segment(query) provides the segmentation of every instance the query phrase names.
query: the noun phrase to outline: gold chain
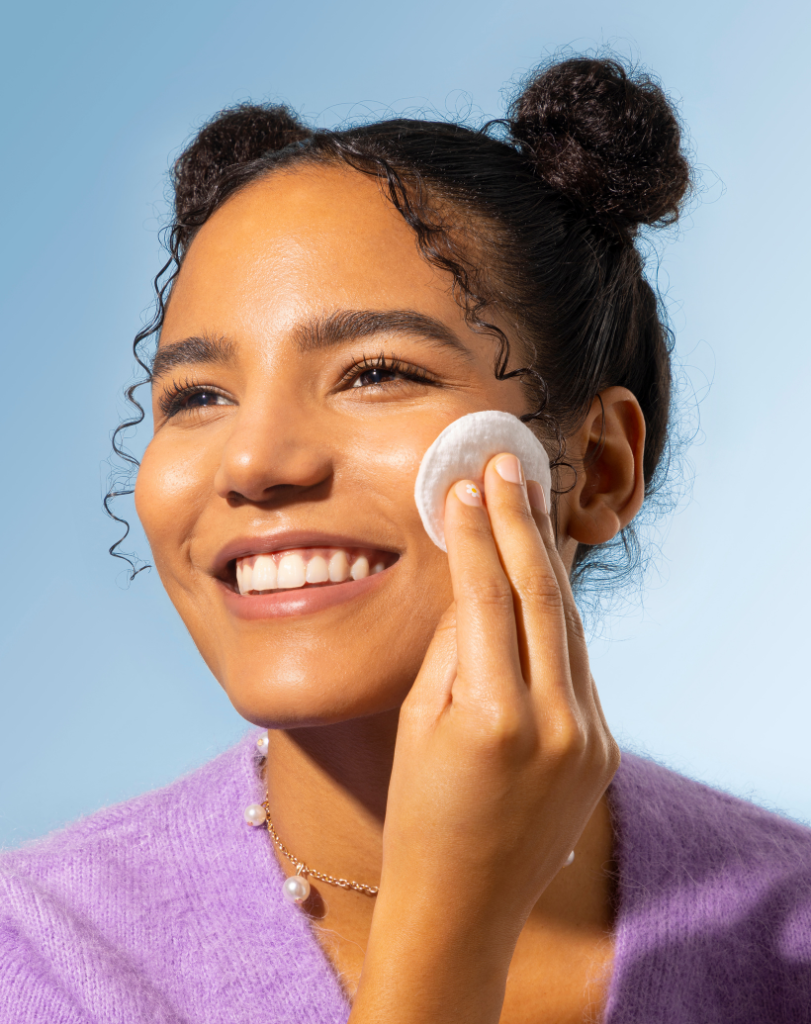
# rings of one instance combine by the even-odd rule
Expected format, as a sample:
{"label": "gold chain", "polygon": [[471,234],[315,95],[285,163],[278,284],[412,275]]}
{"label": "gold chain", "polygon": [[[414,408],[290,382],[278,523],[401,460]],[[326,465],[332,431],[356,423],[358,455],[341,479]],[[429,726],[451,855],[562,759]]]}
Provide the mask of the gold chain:
{"label": "gold chain", "polygon": [[380,887],[366,885],[353,880],[349,880],[322,873],[309,867],[292,854],[283,843],[277,833],[270,817],[268,794],[266,790],[266,796],[263,805],[267,815],[266,820],[267,829],[279,851],[296,866],[296,873],[310,876],[324,883],[345,889],[357,891],[370,896],[377,896]]}

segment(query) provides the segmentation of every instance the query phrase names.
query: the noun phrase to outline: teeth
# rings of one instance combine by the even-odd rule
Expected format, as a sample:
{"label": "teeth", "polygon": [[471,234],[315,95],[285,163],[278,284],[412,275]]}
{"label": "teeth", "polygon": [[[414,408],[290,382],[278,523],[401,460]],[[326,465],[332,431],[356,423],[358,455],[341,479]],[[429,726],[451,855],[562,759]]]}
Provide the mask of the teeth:
{"label": "teeth", "polygon": [[357,580],[365,578],[369,575],[369,564],[368,559],[364,556],[360,556],[353,564],[351,570],[351,575],[353,580]]}
{"label": "teeth", "polygon": [[252,559],[239,559],[236,564],[236,573],[238,589],[241,594],[249,592],[253,587],[252,579],[253,579]]}
{"label": "teeth", "polygon": [[387,564],[383,561],[376,561],[370,570],[369,556],[361,554],[351,556],[346,550],[332,549],[331,556],[327,550],[322,554],[311,550],[292,551],[254,555],[237,559],[235,568],[237,588],[240,594],[261,593],[283,589],[297,589],[309,584],[341,583],[350,580],[362,580],[370,575],[384,571]]}
{"label": "teeth", "polygon": [[311,558],[307,564],[306,573],[306,582],[311,584],[329,582],[329,568],[326,558],[320,555],[316,555]]}
{"label": "teeth", "polygon": [[329,578],[331,582],[344,582],[349,576],[349,564],[346,552],[338,550],[330,559],[329,564]]}
{"label": "teeth", "polygon": [[255,559],[253,569],[253,576],[251,589],[257,591],[274,590],[277,586],[277,567],[272,555],[258,555]]}
{"label": "teeth", "polygon": [[299,553],[285,554],[279,562],[278,570],[277,587],[283,589],[292,589],[304,586],[306,579],[304,559]]}

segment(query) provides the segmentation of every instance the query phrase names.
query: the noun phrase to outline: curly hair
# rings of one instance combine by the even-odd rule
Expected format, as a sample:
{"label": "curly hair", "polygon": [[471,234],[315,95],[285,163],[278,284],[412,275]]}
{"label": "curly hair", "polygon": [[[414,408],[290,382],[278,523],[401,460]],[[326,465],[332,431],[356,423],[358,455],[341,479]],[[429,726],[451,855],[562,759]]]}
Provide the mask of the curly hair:
{"label": "curly hair", "polygon": [[[134,355],[146,375],[125,392],[137,411],[113,433],[113,450],[133,469],[138,463],[122,444],[123,432],[141,422],[145,413],[135,397],[135,389],[152,378],[143,343],[161,329],[171,288],[199,228],[232,196],[275,171],[305,163],[342,164],[381,180],[390,201],[414,231],[423,258],[450,275],[455,296],[472,328],[495,338],[494,373],[498,379],[521,378],[535,410],[527,414],[549,449],[559,486],[567,459],[565,435],[578,424],[599,392],[615,384],[629,389],[638,399],[647,424],[643,464],[646,503],[661,486],[666,469],[672,387],[671,356],[673,340],[659,296],[644,275],[644,262],[637,243],[640,226],[657,227],[675,223],[692,182],[677,115],[661,88],[650,76],[632,71],[615,58],[577,57],[551,62],[531,73],[504,117],[476,129],[454,122],[396,118],[331,130],[310,129],[285,106],[242,104],[219,113],[198,132],[173,165],[174,216],[166,234],[169,258],[155,279],[156,307],[152,321],[134,338]],[[634,523],[606,545],[578,545],[571,579],[575,587],[626,580],[640,559]],[[522,366],[508,371],[512,345],[506,333],[487,319],[487,310],[497,310],[513,327]],[[115,520],[109,500],[133,489],[119,485],[108,492],[104,507]],[[130,528],[109,550],[139,572],[131,558],[117,550]]]}

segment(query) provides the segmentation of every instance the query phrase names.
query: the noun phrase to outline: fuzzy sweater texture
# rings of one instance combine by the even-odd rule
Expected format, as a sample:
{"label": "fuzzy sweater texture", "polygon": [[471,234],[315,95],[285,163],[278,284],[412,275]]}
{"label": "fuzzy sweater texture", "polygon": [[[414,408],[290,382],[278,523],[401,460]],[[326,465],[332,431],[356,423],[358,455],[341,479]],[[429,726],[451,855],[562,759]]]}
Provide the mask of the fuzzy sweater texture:
{"label": "fuzzy sweater texture", "polygon": [[[350,1013],[347,1001],[302,912],[281,898],[282,872],[270,850],[268,832],[244,824],[243,807],[262,798],[252,737],[165,789],[100,812],[50,836],[0,857],[0,1020],[5,1024],[130,1024],[342,1024]],[[682,777],[647,760],[626,754],[609,792],[617,835],[618,891],[615,960],[604,1024],[808,1024],[811,1020],[811,830]]]}

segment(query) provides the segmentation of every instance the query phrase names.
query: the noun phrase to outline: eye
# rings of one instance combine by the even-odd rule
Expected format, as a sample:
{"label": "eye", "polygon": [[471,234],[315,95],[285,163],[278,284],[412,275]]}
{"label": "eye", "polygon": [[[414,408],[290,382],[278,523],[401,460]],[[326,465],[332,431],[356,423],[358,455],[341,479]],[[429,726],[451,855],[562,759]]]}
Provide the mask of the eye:
{"label": "eye", "polygon": [[351,387],[355,388],[372,385],[378,385],[399,378],[404,378],[405,375],[393,369],[384,367],[376,367],[374,368],[365,370],[358,375],[352,382]]}
{"label": "eye", "polygon": [[397,359],[381,355],[373,359],[364,358],[361,362],[352,364],[343,374],[342,383],[352,389],[398,385],[413,383],[428,385],[434,385],[438,382],[423,368],[405,363]]}
{"label": "eye", "polygon": [[160,408],[166,418],[171,418],[179,414],[195,412],[209,407],[233,404],[226,396],[212,389],[194,385],[172,382],[171,386],[166,388],[159,401]]}
{"label": "eye", "polygon": [[183,403],[183,407],[188,409],[205,407],[213,405],[225,404],[224,397],[214,392],[200,391],[188,396]]}

